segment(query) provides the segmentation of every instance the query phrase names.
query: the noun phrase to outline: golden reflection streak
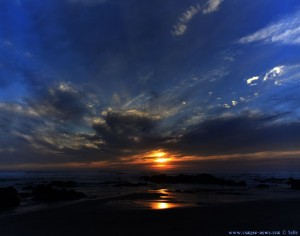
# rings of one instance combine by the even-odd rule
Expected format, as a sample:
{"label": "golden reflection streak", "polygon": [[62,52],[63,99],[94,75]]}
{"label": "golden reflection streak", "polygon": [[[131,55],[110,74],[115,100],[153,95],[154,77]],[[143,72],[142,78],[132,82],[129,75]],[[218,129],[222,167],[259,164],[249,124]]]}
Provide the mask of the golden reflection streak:
{"label": "golden reflection streak", "polygon": [[187,204],[177,203],[161,202],[151,202],[150,205],[151,209],[156,210],[161,210],[175,208],[187,206]]}

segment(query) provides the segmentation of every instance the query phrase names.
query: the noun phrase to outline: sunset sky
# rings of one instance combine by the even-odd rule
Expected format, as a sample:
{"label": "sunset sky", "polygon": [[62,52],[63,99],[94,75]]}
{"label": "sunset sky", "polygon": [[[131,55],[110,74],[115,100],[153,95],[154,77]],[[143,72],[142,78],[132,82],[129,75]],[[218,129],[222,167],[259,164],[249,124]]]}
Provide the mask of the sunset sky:
{"label": "sunset sky", "polygon": [[[206,169],[278,170],[287,171],[300,168],[300,18],[300,0],[91,0],[0,0],[0,169],[81,168],[95,167],[100,168],[134,169],[151,168],[157,163],[162,166],[176,168]],[[157,158],[167,158],[166,162],[157,160]]]}

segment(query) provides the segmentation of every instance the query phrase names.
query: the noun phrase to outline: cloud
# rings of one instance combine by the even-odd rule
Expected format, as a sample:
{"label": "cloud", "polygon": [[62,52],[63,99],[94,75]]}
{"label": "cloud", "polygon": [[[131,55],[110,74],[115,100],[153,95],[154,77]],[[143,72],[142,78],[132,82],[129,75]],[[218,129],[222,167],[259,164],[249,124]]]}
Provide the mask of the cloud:
{"label": "cloud", "polygon": [[282,122],[288,114],[286,113],[269,114],[269,115],[258,112],[246,112],[224,116],[216,118],[203,117],[192,122],[183,130],[176,133],[165,135],[160,131],[161,118],[154,117],[149,114],[133,110],[134,111],[109,111],[102,116],[102,121],[93,126],[96,132],[92,139],[95,140],[102,140],[101,147],[110,158],[117,159],[124,153],[128,156],[155,149],[164,149],[178,153],[182,156],[189,155],[206,156],[226,154],[252,153],[265,151],[284,150],[295,150],[300,140],[300,125],[297,123]]}
{"label": "cloud", "polygon": [[97,149],[97,145],[100,141],[90,142],[81,136],[81,131],[87,135],[93,131],[90,125],[90,119],[94,114],[93,107],[89,107],[88,99],[90,100],[88,93],[84,93],[69,82],[59,82],[53,86],[36,91],[36,94],[32,94],[32,98],[23,98],[21,102],[0,102],[0,132],[1,136],[6,138],[0,138],[0,148],[13,148],[18,151],[32,153],[32,155],[50,153],[54,154],[62,152],[66,150],[86,150]]}
{"label": "cloud", "polygon": [[294,64],[296,65],[280,65],[276,66],[265,73],[263,81],[265,82],[269,81],[269,82],[273,81],[275,85],[285,85],[299,83],[300,79],[300,71],[299,73],[300,65],[298,64]]}
{"label": "cloud", "polygon": [[44,127],[45,123],[39,116],[34,109],[25,106],[21,104],[9,103],[5,103],[1,102],[0,105],[0,149],[21,149],[23,152],[28,150],[28,149],[31,144],[32,138],[37,127]]}
{"label": "cloud", "polygon": [[268,72],[266,74],[264,77],[263,81],[270,80],[268,79],[273,79],[283,74],[284,72],[284,66],[277,66],[275,67]]}
{"label": "cloud", "polygon": [[286,116],[285,112],[273,115],[267,115],[246,113],[239,115],[208,119],[193,126],[189,127],[185,134],[170,148],[177,150],[181,153],[200,156],[203,155],[236,154],[243,153],[252,153],[264,151],[287,150],[291,150],[296,149],[300,140],[300,125],[297,123],[290,123],[274,122]]}
{"label": "cloud", "polygon": [[42,89],[32,98],[28,99],[29,106],[36,111],[39,115],[44,116],[52,117],[58,119],[63,119],[68,121],[77,120],[81,119],[88,111],[87,105],[85,101],[86,97],[83,92],[77,91],[72,83],[68,82],[60,82],[54,86],[47,88]]}
{"label": "cloud", "polygon": [[252,77],[246,80],[248,85],[251,85],[253,81],[255,81],[259,79],[259,76],[255,76],[253,77]]}
{"label": "cloud", "polygon": [[232,101],[232,106],[235,106],[239,103],[237,101],[233,100]]}
{"label": "cloud", "polygon": [[[20,156],[19,161],[30,163],[36,160],[37,155],[53,154],[55,157],[43,160],[47,163],[59,162],[57,155],[63,156],[61,163],[70,162],[70,157],[77,162],[83,162],[93,160],[116,160],[122,156],[134,154],[162,146],[174,137],[171,135],[181,129],[177,122],[185,115],[179,111],[188,106],[188,96],[191,91],[180,88],[167,90],[161,93],[143,93],[134,97],[119,95],[112,96],[112,101],[107,101],[104,105],[95,94],[90,95],[90,89],[83,86],[77,86],[73,83],[66,81],[61,81],[36,90],[27,98],[23,98],[22,102],[0,103],[0,133],[3,138],[0,141],[0,149],[5,150],[15,148],[15,156]],[[24,151],[33,154],[25,157],[19,154]]]}
{"label": "cloud", "polygon": [[239,43],[246,44],[256,42],[273,43],[277,43],[291,45],[299,45],[300,43],[300,17],[299,12],[295,12],[297,13],[293,15],[272,23],[265,27],[249,35],[244,37],[239,40]]}
{"label": "cloud", "polygon": [[196,6],[192,6],[181,15],[178,20],[178,23],[174,25],[172,31],[171,31],[173,36],[179,36],[183,35],[186,31],[187,29],[187,25],[189,22],[195,16],[201,11],[201,7],[198,5]]}
{"label": "cloud", "polygon": [[160,135],[157,131],[158,126],[159,118],[151,115],[147,113],[135,110],[119,111],[107,110],[109,111],[102,112],[102,116],[100,122],[94,123],[93,127],[96,132],[98,139],[103,140],[102,148],[109,152],[120,152],[125,149],[135,151],[141,148],[149,148],[160,140]]}
{"label": "cloud", "polygon": [[228,109],[232,107],[228,104],[224,104],[224,108]]}
{"label": "cloud", "polygon": [[[209,116],[204,113],[193,118],[191,113],[182,121],[187,121],[188,117],[193,119],[185,122],[185,126],[180,125],[178,121],[172,122],[173,117],[155,115],[144,110],[107,108],[99,115],[90,112],[87,107],[87,103],[79,88],[68,82],[61,82],[48,89],[48,92],[34,103],[21,104],[17,105],[0,103],[0,131],[1,135],[0,142],[0,149],[5,155],[16,156],[13,160],[22,163],[88,163],[96,161],[120,162],[125,157],[130,157],[156,149],[164,149],[181,154],[178,156],[191,155],[204,156],[225,154],[252,153],[262,151],[295,149],[300,141],[300,127],[298,123],[280,122],[285,118],[286,114],[265,115],[251,112],[239,114],[216,117]],[[90,123],[81,123],[85,117],[89,117]],[[234,106],[238,104],[234,99],[230,105]],[[170,132],[163,132],[167,126]],[[40,159],[40,154],[46,157]]]}
{"label": "cloud", "polygon": [[171,32],[173,36],[180,36],[184,34],[187,30],[188,28],[188,24],[195,16],[201,12],[204,14],[208,14],[214,12],[218,10],[220,5],[223,1],[224,0],[209,0],[206,5],[207,6],[203,7],[199,5],[192,6],[189,8],[184,12],[181,15],[178,19],[178,22],[172,27],[172,31]]}
{"label": "cloud", "polygon": [[295,64],[293,65],[278,65],[268,70],[264,73],[258,76],[254,76],[246,80],[247,84],[251,86],[256,85],[258,84],[252,82],[255,82],[262,78],[262,82],[266,83],[267,82],[271,82],[275,84],[276,85],[285,85],[298,83],[300,80],[300,66],[299,64]]}
{"label": "cloud", "polygon": [[219,7],[224,0],[209,0],[207,3],[207,4],[206,8],[202,11],[203,13],[204,14],[208,14],[216,11],[220,8]]}

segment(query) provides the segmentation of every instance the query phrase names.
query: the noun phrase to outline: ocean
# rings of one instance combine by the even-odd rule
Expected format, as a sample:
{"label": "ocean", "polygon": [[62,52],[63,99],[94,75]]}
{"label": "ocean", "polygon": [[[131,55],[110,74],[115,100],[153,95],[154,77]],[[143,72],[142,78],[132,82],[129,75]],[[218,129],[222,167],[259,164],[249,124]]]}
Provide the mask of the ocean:
{"label": "ocean", "polygon": [[[237,181],[246,181],[247,187],[235,186],[227,186],[195,184],[184,184],[180,183],[172,184],[160,184],[148,182],[143,185],[140,176],[155,174],[153,173],[106,172],[102,171],[88,170],[90,171],[4,171],[0,172],[0,187],[14,186],[21,196],[21,203],[19,207],[0,211],[0,215],[15,214],[43,209],[51,207],[55,207],[66,204],[71,204],[92,199],[109,199],[104,204],[108,207],[164,209],[178,207],[198,206],[209,204],[244,201],[250,201],[262,199],[300,198],[300,190],[292,190],[287,183],[290,177],[300,179],[300,173],[241,173],[237,174],[229,173],[212,173],[217,177]],[[75,181],[76,185],[73,189],[76,191],[85,193],[88,197],[81,200],[56,202],[43,202],[37,201],[30,195],[30,191],[28,187],[49,183],[55,181]],[[263,188],[257,187],[262,183],[266,184]],[[174,172],[167,175],[176,175],[180,173]],[[130,198],[125,196],[136,196]]]}

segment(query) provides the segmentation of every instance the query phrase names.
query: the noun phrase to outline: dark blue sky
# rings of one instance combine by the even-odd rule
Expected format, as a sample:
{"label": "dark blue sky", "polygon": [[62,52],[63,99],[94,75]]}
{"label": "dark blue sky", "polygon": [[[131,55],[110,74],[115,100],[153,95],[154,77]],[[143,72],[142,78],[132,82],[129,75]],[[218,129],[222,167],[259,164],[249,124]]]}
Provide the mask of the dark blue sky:
{"label": "dark blue sky", "polygon": [[212,168],[220,169],[225,157],[227,161],[243,168],[255,159],[255,169],[269,162],[275,170],[284,164],[286,169],[299,167],[298,160],[300,137],[299,119],[300,115],[300,3],[296,0],[185,0],[43,0],[0,0],[0,167],[8,169],[33,168],[50,168],[88,166],[134,166],[145,158],[145,154],[154,150],[163,150],[184,163],[201,166],[201,161],[220,160],[220,163],[211,163]]}

